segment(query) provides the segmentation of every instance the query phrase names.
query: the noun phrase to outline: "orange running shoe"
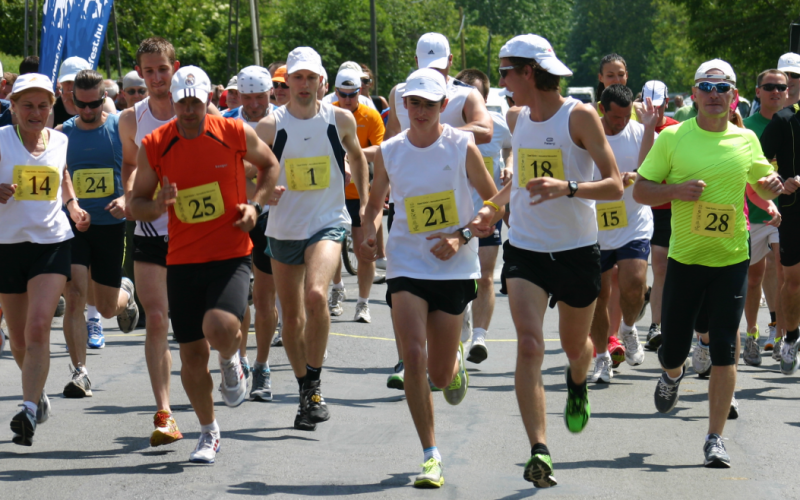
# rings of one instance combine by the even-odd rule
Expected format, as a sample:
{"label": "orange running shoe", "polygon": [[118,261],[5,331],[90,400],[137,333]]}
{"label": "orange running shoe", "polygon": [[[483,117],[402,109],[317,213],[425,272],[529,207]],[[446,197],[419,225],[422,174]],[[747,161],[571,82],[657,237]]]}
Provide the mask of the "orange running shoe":
{"label": "orange running shoe", "polygon": [[183,436],[179,430],[176,422],[171,413],[164,410],[159,410],[154,416],[154,423],[155,429],[150,438],[150,446],[155,447],[172,443],[183,438]]}
{"label": "orange running shoe", "polygon": [[610,336],[608,342],[608,350],[611,356],[612,360],[612,368],[616,369],[625,359],[625,347],[620,342],[616,336]]}

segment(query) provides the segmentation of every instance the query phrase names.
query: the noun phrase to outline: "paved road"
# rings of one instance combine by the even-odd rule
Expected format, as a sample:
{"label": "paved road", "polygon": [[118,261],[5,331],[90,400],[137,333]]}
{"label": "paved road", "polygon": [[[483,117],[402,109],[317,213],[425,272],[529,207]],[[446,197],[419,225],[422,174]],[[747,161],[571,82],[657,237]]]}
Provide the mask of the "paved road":
{"label": "paved road", "polygon": [[[90,352],[88,366],[94,385],[94,398],[66,400],[59,393],[70,377],[60,319],[53,320],[52,361],[47,387],[53,404],[54,418],[39,428],[31,449],[12,445],[9,427],[0,427],[0,499],[32,498],[210,498],[258,495],[280,498],[307,497],[513,499],[538,495],[555,498],[783,498],[800,498],[800,489],[795,478],[794,448],[800,441],[800,410],[798,377],[782,377],[775,362],[767,357],[761,369],[741,366],[737,388],[741,417],[726,426],[727,446],[735,466],[727,470],[702,469],[702,444],[706,431],[707,383],[691,373],[683,384],[677,409],[668,417],[655,413],[652,397],[659,370],[655,355],[649,352],[643,365],[635,368],[623,364],[611,385],[591,387],[592,421],[581,435],[570,435],[561,420],[566,393],[563,372],[565,358],[558,341],[556,310],[548,313],[545,326],[547,345],[544,370],[548,402],[549,444],[560,486],[538,491],[522,479],[522,466],[530,453],[512,388],[516,343],[506,297],[498,295],[496,313],[489,337],[490,358],[481,365],[470,365],[470,390],[462,405],[453,408],[435,394],[438,444],[445,464],[446,487],[439,491],[418,491],[410,486],[423,456],[402,393],[384,386],[397,356],[382,284],[374,287],[371,297],[372,325],[351,323],[356,300],[348,299],[343,318],[334,319],[322,386],[333,418],[310,433],[292,429],[297,403],[297,388],[282,347],[272,350],[274,403],[247,402],[234,410],[217,401],[217,418],[222,430],[222,448],[213,467],[187,463],[200,429],[180,384],[178,346],[173,344],[172,405],[185,440],[153,450],[148,441],[154,409],[143,353],[143,330],[125,336],[116,330],[115,321],[106,322],[106,349]],[[19,373],[7,350],[0,362],[0,421],[8,423],[21,399]],[[642,339],[649,324],[649,314],[639,324]],[[351,294],[356,292],[354,277],[344,279]],[[215,358],[210,365],[216,381],[220,374]],[[760,309],[760,325],[768,322],[767,309]],[[255,339],[250,335],[253,360]]]}

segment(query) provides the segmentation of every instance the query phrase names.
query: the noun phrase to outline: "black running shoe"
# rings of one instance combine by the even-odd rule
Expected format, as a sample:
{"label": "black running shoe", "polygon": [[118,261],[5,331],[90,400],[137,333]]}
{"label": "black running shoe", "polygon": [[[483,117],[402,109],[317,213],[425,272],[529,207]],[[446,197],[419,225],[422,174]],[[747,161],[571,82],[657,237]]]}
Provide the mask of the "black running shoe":
{"label": "black running shoe", "polygon": [[658,381],[654,396],[655,405],[657,410],[661,413],[669,413],[676,406],[678,399],[679,385],[685,375],[685,367],[683,367],[681,376],[678,380],[673,382],[669,377],[666,372],[662,372],[662,374]]}
{"label": "black running shoe", "polygon": [[308,415],[310,420],[315,423],[323,422],[329,420],[330,415],[324,400],[321,394],[321,380],[309,381],[304,382],[303,391],[301,396],[304,400]]}
{"label": "black running shoe", "polygon": [[706,441],[703,448],[705,456],[704,462],[704,466],[708,468],[730,468],[730,458],[724,446],[722,438],[717,434],[711,434]]}
{"label": "black running shoe", "polygon": [[294,428],[298,430],[309,431],[314,431],[316,428],[316,424],[312,421],[310,419],[301,394],[301,399],[295,419],[294,424]]}
{"label": "black running shoe", "polygon": [[12,443],[24,446],[32,446],[32,439],[37,425],[36,422],[36,415],[25,407],[13,417],[11,422],[10,427],[14,435],[12,439]]}

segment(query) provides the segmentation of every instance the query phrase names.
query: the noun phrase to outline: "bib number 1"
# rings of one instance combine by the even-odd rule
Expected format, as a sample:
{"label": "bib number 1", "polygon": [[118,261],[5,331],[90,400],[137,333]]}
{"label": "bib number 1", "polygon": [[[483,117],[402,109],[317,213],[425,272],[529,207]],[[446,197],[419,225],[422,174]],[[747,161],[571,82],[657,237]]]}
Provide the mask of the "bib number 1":
{"label": "bib number 1", "polygon": [[306,158],[286,159],[284,164],[286,172],[287,186],[289,190],[295,191],[321,190],[330,187],[331,161],[329,156],[319,156]]}

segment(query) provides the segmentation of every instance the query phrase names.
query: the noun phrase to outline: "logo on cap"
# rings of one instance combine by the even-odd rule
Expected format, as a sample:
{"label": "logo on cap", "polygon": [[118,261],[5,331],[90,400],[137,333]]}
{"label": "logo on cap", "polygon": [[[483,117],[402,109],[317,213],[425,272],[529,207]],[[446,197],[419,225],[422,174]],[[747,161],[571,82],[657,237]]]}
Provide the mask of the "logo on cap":
{"label": "logo on cap", "polygon": [[431,55],[435,55],[435,54],[434,50],[431,49],[428,54]]}
{"label": "logo on cap", "polygon": [[185,80],[186,85],[189,86],[194,86],[195,82],[195,78],[193,74],[188,74]]}

